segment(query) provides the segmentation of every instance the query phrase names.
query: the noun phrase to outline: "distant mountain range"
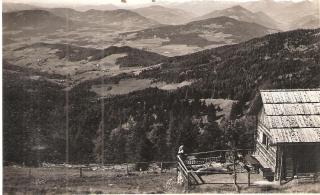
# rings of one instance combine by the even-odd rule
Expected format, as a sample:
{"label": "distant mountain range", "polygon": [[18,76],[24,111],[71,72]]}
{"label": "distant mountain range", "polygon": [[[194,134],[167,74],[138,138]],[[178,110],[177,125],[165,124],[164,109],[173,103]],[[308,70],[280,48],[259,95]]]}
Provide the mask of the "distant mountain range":
{"label": "distant mountain range", "polygon": [[3,13],[3,27],[5,31],[8,30],[22,30],[25,32],[36,32],[41,33],[45,32],[46,33],[54,31],[60,29],[70,29],[75,27],[77,25],[72,21],[67,21],[63,18],[44,10],[22,10],[24,11],[19,11],[13,12]]}
{"label": "distant mountain range", "polygon": [[314,14],[310,15],[307,15],[300,18],[292,22],[291,21],[290,29],[305,28],[305,29],[312,28],[320,28],[320,15],[318,14]]}
{"label": "distant mountain range", "polygon": [[140,29],[153,27],[161,24],[168,25],[182,24],[193,21],[224,16],[247,22],[251,22],[275,29],[286,30],[295,29],[294,23],[299,20],[302,21],[304,17],[307,17],[306,25],[302,24],[297,26],[297,28],[311,27],[315,26],[316,18],[319,14],[319,2],[316,0],[312,1],[306,0],[300,2],[265,0],[240,2],[210,1],[193,1],[181,3],[158,3],[155,5],[148,4],[144,8],[141,4],[139,8],[125,7],[127,9],[118,9],[122,7],[110,4],[92,5],[83,5],[65,6],[69,8],[47,8],[33,5],[14,3],[3,3],[3,13],[15,11],[42,9],[49,11],[63,17],[70,16],[69,20],[83,21],[103,27],[110,26],[117,26],[121,29],[128,30],[133,28]]}
{"label": "distant mountain range", "polygon": [[10,12],[19,11],[28,10],[43,9],[40,7],[28,4],[18,3],[3,3],[2,6],[2,12]]}
{"label": "distant mountain range", "polygon": [[53,8],[47,10],[58,16],[75,21],[77,21],[98,27],[102,27],[111,26],[121,29],[128,28],[128,29],[133,28],[146,28],[158,26],[161,24],[153,20],[140,15],[135,12],[129,10],[121,9],[104,11],[98,10],[93,10],[93,9],[83,12],[77,11],[73,9],[67,8]]}
{"label": "distant mountain range", "polygon": [[[45,4],[35,5],[19,3],[9,3],[7,2],[2,4],[3,10],[3,12],[9,12],[26,10],[43,9],[54,8],[58,7],[53,4],[54,5]],[[92,9],[105,11],[106,10],[114,10],[119,9],[118,7],[112,4],[108,4],[92,5],[79,5],[75,4],[73,5],[65,6],[66,8],[70,8],[74,9],[78,11],[86,11]],[[57,6],[60,7],[62,6]]]}
{"label": "distant mountain range", "polygon": [[149,18],[158,22],[162,24],[170,24],[168,25],[180,24],[185,23],[191,21],[191,19],[195,16],[191,13],[180,9],[174,8],[169,8],[157,5],[156,6],[152,6],[135,9],[131,10],[147,18]]}
{"label": "distant mountain range", "polygon": [[74,9],[78,11],[86,11],[91,10],[91,9],[104,11],[109,10],[115,10],[120,8],[112,4],[101,4],[99,5],[76,5],[72,7]]}
{"label": "distant mountain range", "polygon": [[199,16],[212,12],[212,11],[225,9],[230,7],[238,5],[239,3],[235,1],[188,1],[184,2],[175,2],[170,4],[166,4],[166,6],[172,8],[176,8],[184,10],[194,14],[194,15]]}
{"label": "distant mountain range", "polygon": [[[281,29],[284,30],[293,29],[297,29],[292,25],[295,21],[299,20],[304,17],[310,15],[319,15],[319,4],[318,0],[311,1],[307,0],[299,2],[285,1],[263,0],[259,1],[249,2],[243,4],[244,7],[250,10],[255,12],[262,11],[264,12],[280,23]],[[302,27],[303,26],[298,26],[298,28]]]}
{"label": "distant mountain range", "polygon": [[273,32],[272,29],[262,26],[258,24],[245,22],[237,20],[232,18],[224,17],[219,17],[215,18],[209,18],[209,19],[191,22],[183,25],[172,25],[132,32],[124,33],[120,34],[125,37],[129,40],[146,39],[156,38],[167,39],[163,44],[182,44],[199,46],[201,47],[213,44],[221,44],[221,45],[238,43],[247,40],[257,37],[265,35]]}
{"label": "distant mountain range", "polygon": [[240,6],[235,6],[233,7],[221,10],[214,11],[199,17],[198,17],[193,20],[201,20],[210,18],[214,18],[224,16],[236,19],[237,20],[254,23],[262,25],[271,28],[277,29],[278,25],[276,21],[271,18],[263,12],[260,12],[254,13]]}
{"label": "distant mountain range", "polygon": [[132,11],[119,9],[110,11],[90,10],[85,12],[81,12],[68,8],[51,8],[53,9],[39,10],[27,10],[3,13],[3,24],[4,30],[21,30],[37,32],[50,32],[61,29],[72,29],[80,27],[90,28],[91,27],[100,28],[104,28],[118,30],[123,30],[128,29],[130,30],[147,28],[159,26],[161,25],[157,22],[152,20],[144,17]]}

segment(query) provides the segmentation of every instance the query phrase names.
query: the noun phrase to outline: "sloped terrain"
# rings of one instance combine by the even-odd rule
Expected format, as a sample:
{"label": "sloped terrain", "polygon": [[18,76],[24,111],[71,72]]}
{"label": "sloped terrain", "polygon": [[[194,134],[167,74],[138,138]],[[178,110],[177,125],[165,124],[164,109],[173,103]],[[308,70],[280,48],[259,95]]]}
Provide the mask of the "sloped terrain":
{"label": "sloped terrain", "polygon": [[135,28],[137,29],[157,26],[161,25],[159,23],[151,19],[142,16],[132,11],[123,9],[109,10],[97,10],[91,9],[84,12],[77,11],[73,9],[67,8],[53,8],[47,10],[58,16],[68,19],[81,22],[85,22],[87,25],[97,27],[108,27],[106,26],[113,27],[118,29],[125,28],[129,29],[131,28]]}
{"label": "sloped terrain", "polygon": [[11,64],[24,68],[29,68],[50,74],[58,74],[70,77],[72,81],[78,83],[85,80],[89,80],[100,77],[104,75],[112,76],[124,73],[128,73],[141,70],[146,67],[158,64],[166,59],[164,56],[154,53],[133,48],[125,46],[121,47],[112,46],[104,49],[99,49],[80,47],[67,44],[59,44],[37,43],[4,52],[4,58]]}
{"label": "sloped terrain", "polygon": [[133,40],[157,38],[166,39],[162,44],[166,45],[175,44],[180,44],[193,45],[202,47],[215,44],[219,44],[221,45],[237,43],[256,37],[262,36],[272,32],[271,30],[263,26],[257,24],[244,22],[236,20],[231,18],[225,17],[220,17],[216,18],[212,18],[204,20],[191,22],[184,25],[165,26],[156,28],[148,29],[134,32],[122,33],[123,36],[127,37],[127,40]]}
{"label": "sloped terrain", "polygon": [[151,19],[146,18],[132,11],[120,9],[107,11],[95,10],[90,10],[82,12],[69,8],[43,8],[43,9],[16,11],[3,13],[3,35],[5,40],[5,44],[9,44],[14,43],[23,45],[38,42],[50,41],[55,43],[59,42],[68,43],[78,43],[78,45],[96,45],[101,44],[109,46],[120,41],[117,34],[120,32],[132,31],[161,26],[159,23]]}
{"label": "sloped terrain", "polygon": [[254,13],[246,9],[241,6],[235,6],[233,7],[221,10],[214,11],[194,19],[195,20],[202,20],[210,18],[222,17],[223,16],[232,18],[238,20],[253,23],[259,24],[270,28],[276,29],[278,28],[277,23],[277,22],[264,13],[260,12]]}
{"label": "sloped terrain", "polygon": [[257,89],[262,88],[275,88],[279,87],[286,88],[298,87],[302,88],[315,87],[319,87],[320,83],[319,79],[319,63],[320,59],[319,48],[320,41],[319,36],[320,28],[313,30],[299,30],[273,34],[261,38],[257,38],[240,44],[222,47],[203,51],[189,55],[169,58],[168,62],[163,64],[161,71],[147,73],[144,75],[149,75],[165,81],[175,81],[180,82],[187,79],[198,79],[202,80],[196,86],[196,88],[206,89],[206,93],[210,93],[214,90],[214,95],[220,97],[229,97],[232,99],[239,99],[243,98],[247,101],[255,95]]}
{"label": "sloped terrain", "polygon": [[42,9],[39,7],[27,4],[19,3],[5,3],[5,1],[2,5],[2,11],[5,12],[12,12],[25,10],[29,10]]}
{"label": "sloped terrain", "polygon": [[133,11],[147,18],[153,19],[154,20],[162,24],[166,24],[170,25],[179,24],[185,23],[190,21],[194,16],[193,14],[183,10],[179,9],[169,8],[157,5],[156,6],[152,6],[134,9]]}
{"label": "sloped terrain", "polygon": [[[26,73],[24,69],[13,65],[4,67],[4,135],[5,141],[4,160],[29,164],[35,164],[33,156],[42,151],[40,161],[50,162],[52,158],[59,162],[65,162],[65,119],[66,97],[69,97],[68,106],[70,139],[70,162],[74,163],[95,161],[100,158],[101,152],[101,97],[92,90],[92,86],[99,84],[105,84],[109,86],[110,93],[116,90],[123,90],[113,86],[124,84],[128,78],[153,82],[180,83],[194,81],[190,84],[169,92],[158,88],[139,88],[129,93],[119,93],[104,99],[104,127],[106,159],[111,162],[123,162],[137,159],[142,161],[163,160],[170,160],[175,159],[176,151],[180,143],[184,143],[188,151],[204,151],[216,148],[224,148],[230,139],[237,137],[237,143],[239,147],[248,148],[252,146],[254,125],[250,125],[250,120],[246,121],[244,126],[236,122],[237,131],[230,130],[225,119],[219,118],[221,113],[231,109],[230,119],[241,118],[247,112],[252,112],[260,106],[254,102],[258,89],[273,88],[314,88],[320,86],[320,62],[319,41],[320,29],[313,30],[299,30],[269,35],[242,43],[203,51],[188,55],[175,57],[162,60],[162,64],[152,69],[146,69],[135,75],[131,73],[112,75],[107,75],[96,76],[69,88],[67,94],[65,86],[51,81],[54,79],[64,80],[64,77],[50,77],[39,74],[47,65]],[[218,106],[212,106],[201,103],[200,99],[213,99],[238,100],[236,104],[226,107],[221,106],[225,111],[219,110]],[[66,57],[59,53],[64,49],[56,49],[50,56],[56,59],[61,55],[64,65],[71,63]],[[79,60],[87,57],[88,53],[79,48],[68,47],[73,55],[81,53]],[[43,48],[34,51],[31,46],[30,53],[49,52]],[[95,67],[98,61],[90,61]],[[22,155],[18,155],[17,151],[24,151]],[[75,61],[79,67],[80,61]],[[103,72],[100,68],[97,72]],[[21,143],[18,147],[17,142]]]}
{"label": "sloped terrain", "polygon": [[294,22],[304,17],[314,13],[319,13],[319,1],[315,0],[316,1],[307,1],[309,0],[293,2],[294,1],[281,1],[267,0],[264,0],[260,1],[246,2],[243,6],[250,10],[254,12],[257,12],[262,11],[266,13],[278,22],[281,30],[296,29],[301,28],[301,26],[293,26]]}
{"label": "sloped terrain", "polygon": [[83,60],[94,61],[100,60],[105,57],[115,54],[127,53],[128,57],[124,59],[121,59],[115,63],[124,66],[132,66],[137,65],[142,66],[146,66],[158,63],[164,60],[166,58],[160,55],[150,52],[128,47],[127,46],[121,47],[112,46],[102,50],[97,49],[74,46],[66,44],[54,44],[42,43],[39,43],[28,46],[19,48],[14,51],[19,51],[23,50],[28,49],[48,48],[54,51],[53,53],[60,59],[64,58],[70,61],[79,61]]}
{"label": "sloped terrain", "polygon": [[305,16],[304,16],[300,18],[295,21],[291,22],[290,28],[292,29],[303,28],[305,29],[318,28],[320,27],[320,14],[315,14],[317,13]]}
{"label": "sloped terrain", "polygon": [[[22,10],[24,11],[11,12],[3,14],[3,25],[4,31],[18,31],[38,33],[48,33],[57,30],[69,29],[74,28],[75,25],[73,21],[67,21],[63,18],[55,15],[47,11],[43,10]],[[19,33],[22,35],[25,33]]]}

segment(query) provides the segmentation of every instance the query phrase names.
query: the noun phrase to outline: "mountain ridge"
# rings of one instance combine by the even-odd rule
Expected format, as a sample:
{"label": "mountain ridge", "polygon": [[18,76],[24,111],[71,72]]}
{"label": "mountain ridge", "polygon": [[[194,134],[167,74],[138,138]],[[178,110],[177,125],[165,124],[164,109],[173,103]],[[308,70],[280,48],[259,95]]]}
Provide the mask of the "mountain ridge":
{"label": "mountain ridge", "polygon": [[144,7],[131,10],[141,15],[154,20],[160,23],[169,25],[180,24],[185,23],[191,20],[194,16],[193,14],[183,10],[175,8],[169,8],[162,6],[158,5],[154,5],[152,6]]}
{"label": "mountain ridge", "polygon": [[258,24],[245,22],[223,16],[224,17],[210,18],[208,19],[190,22],[186,24],[180,25],[171,25],[137,31],[122,33],[121,35],[125,37],[131,37],[127,40],[145,39],[157,37],[168,40],[162,44],[184,44],[202,46],[206,46],[212,44],[226,44],[237,43],[254,37],[261,36],[271,33],[272,30]]}
{"label": "mountain ridge", "polygon": [[225,9],[221,10],[217,10],[204,15],[194,19],[195,20],[203,20],[203,19],[219,17],[224,16],[233,18],[238,20],[247,22],[251,22],[265,26],[271,28],[277,29],[278,27],[276,21],[271,18],[266,14],[260,11],[261,12],[254,13],[243,7],[239,5]]}
{"label": "mountain ridge", "polygon": [[3,13],[3,24],[4,30],[15,30],[24,29],[27,31],[32,30],[36,32],[38,31],[41,32],[49,32],[53,30],[61,29],[66,28],[72,28],[78,25],[74,22],[70,20],[68,22],[64,19],[61,17],[55,15],[45,10],[25,10],[21,11],[17,11],[13,12]]}

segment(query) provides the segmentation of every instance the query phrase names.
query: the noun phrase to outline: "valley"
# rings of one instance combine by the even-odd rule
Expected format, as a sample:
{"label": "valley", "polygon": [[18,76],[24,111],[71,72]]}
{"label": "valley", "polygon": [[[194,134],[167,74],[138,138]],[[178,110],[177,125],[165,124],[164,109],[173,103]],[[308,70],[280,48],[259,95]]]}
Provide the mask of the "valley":
{"label": "valley", "polygon": [[[65,193],[53,188],[66,187],[59,181],[63,176],[63,170],[53,169],[60,174],[57,178],[39,167],[48,164],[61,164],[65,166],[97,164],[110,162],[119,165],[130,162],[175,162],[178,149],[183,144],[186,153],[235,148],[252,148],[255,142],[256,119],[261,105],[259,91],[265,89],[304,89],[320,87],[320,41],[319,10],[313,8],[318,5],[316,1],[287,2],[268,0],[242,2],[196,1],[165,3],[157,2],[141,5],[106,4],[96,5],[58,6],[38,4],[3,3],[3,18],[3,156],[7,177],[4,189],[8,192],[42,192],[35,183],[40,182],[39,178],[47,178],[48,183],[43,186],[43,191]],[[92,172],[85,178],[77,178],[78,171],[70,170],[70,193],[131,193],[176,192],[166,188],[166,182],[175,175],[175,170],[162,174],[150,173],[143,175],[144,166],[133,164],[136,173],[126,176],[115,171]],[[28,167],[41,170],[31,177],[32,189],[20,184],[19,189],[10,184],[27,181]],[[117,178],[114,186],[100,188],[101,182],[107,180],[108,184],[113,182],[112,178]],[[205,186],[190,192],[216,191]],[[287,191],[291,187],[270,189],[270,192]],[[95,187],[88,191],[86,182]],[[253,192],[252,188],[243,188],[245,192]],[[131,188],[137,184],[142,188]],[[80,182],[83,188],[77,188]],[[229,187],[224,192],[230,192]]]}

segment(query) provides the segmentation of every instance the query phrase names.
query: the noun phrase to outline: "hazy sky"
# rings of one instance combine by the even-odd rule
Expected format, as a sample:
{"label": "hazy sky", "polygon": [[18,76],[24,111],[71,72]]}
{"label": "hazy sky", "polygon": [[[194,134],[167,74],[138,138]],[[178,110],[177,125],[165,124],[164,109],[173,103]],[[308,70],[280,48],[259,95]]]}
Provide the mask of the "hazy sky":
{"label": "hazy sky", "polygon": [[[124,5],[124,3],[121,3],[121,0],[4,0],[4,2],[26,3],[32,3],[51,4],[107,4]],[[127,0],[127,4],[130,5],[135,5],[140,4],[151,3],[151,0]],[[161,3],[166,3],[181,2],[192,1],[190,0],[156,0],[156,2]],[[251,0],[214,0],[217,1],[236,1],[240,2],[247,1],[253,1]],[[192,0],[195,1],[213,1],[211,0]],[[291,0],[294,1],[302,1],[300,0]],[[277,0],[275,1],[280,1],[278,0]]]}

